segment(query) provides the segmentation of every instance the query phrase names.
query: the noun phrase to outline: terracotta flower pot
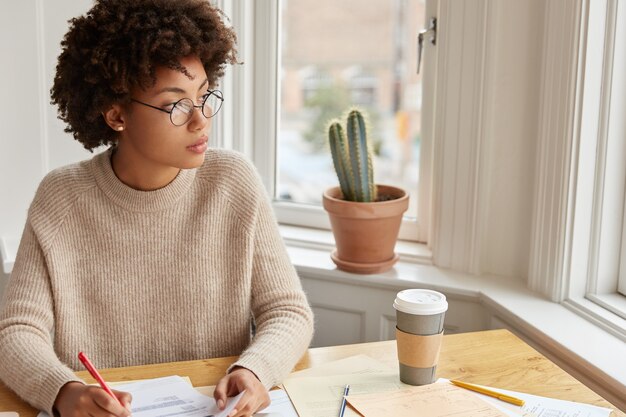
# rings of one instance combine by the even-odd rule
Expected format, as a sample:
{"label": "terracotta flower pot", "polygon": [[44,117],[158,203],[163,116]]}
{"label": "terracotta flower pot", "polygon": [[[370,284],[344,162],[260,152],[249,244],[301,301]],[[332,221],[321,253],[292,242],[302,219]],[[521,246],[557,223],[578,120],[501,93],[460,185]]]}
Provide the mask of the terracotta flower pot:
{"label": "terracotta flower pot", "polygon": [[394,250],[403,214],[408,209],[408,194],[402,189],[390,186],[378,185],[378,193],[380,197],[389,196],[389,200],[368,203],[345,201],[339,187],[330,188],[323,194],[323,205],[329,216],[336,243],[336,250],[332,253],[331,258],[338,268],[345,271],[366,274],[382,272],[391,268],[397,262],[398,257]]}

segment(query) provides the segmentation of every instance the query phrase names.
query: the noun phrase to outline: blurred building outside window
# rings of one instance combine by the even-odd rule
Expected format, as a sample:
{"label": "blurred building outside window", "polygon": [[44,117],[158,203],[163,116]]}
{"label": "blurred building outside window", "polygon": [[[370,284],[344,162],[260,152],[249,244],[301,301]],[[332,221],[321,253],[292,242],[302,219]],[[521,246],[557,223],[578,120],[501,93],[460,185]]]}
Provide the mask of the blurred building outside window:
{"label": "blurred building outside window", "polygon": [[377,183],[399,186],[411,193],[410,206],[405,216],[416,219],[419,174],[421,98],[421,77],[415,70],[417,33],[424,25],[424,0],[342,0],[282,0],[280,12],[280,60],[278,64],[280,85],[280,113],[278,118],[276,200],[320,206],[323,190],[338,184],[328,148],[326,130],[330,120],[344,115],[348,109],[355,106],[365,111],[369,118],[369,135],[373,144],[375,177]]}

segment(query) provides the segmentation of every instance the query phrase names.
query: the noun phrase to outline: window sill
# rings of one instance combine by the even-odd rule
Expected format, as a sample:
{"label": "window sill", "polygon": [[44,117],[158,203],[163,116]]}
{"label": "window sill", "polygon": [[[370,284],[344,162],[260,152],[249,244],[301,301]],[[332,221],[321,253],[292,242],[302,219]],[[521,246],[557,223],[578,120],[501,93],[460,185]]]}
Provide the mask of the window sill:
{"label": "window sill", "polygon": [[626,311],[626,297],[616,293],[614,294],[589,294],[585,297],[572,297],[563,302],[564,306],[590,321],[597,323],[619,338],[626,342],[626,318],[623,316]]}
{"label": "window sill", "polygon": [[[286,244],[291,247],[315,249],[330,252],[335,248],[335,241],[332,232],[328,230],[296,226],[284,225],[279,226],[281,235]],[[399,255],[401,261],[406,261],[421,264],[432,265],[432,255],[430,250],[426,244],[408,241],[399,240],[396,245],[396,251]]]}
{"label": "window sill", "polygon": [[[500,277],[484,276],[479,277],[439,268],[430,264],[423,264],[402,258],[392,270],[380,274],[362,275],[347,273],[336,269],[329,256],[332,243],[330,232],[305,230],[294,239],[294,230],[286,230],[281,225],[291,260],[300,275],[315,279],[333,281],[344,284],[396,290],[417,287],[433,289],[451,295],[480,303],[492,316],[504,323],[514,332],[553,361],[617,406],[626,406],[621,399],[626,398],[626,364],[616,359],[624,356],[626,349],[623,341],[563,305],[552,302],[529,290],[523,280]],[[318,233],[322,242],[305,243],[309,233]],[[423,257],[430,261],[423,251],[409,256]]]}

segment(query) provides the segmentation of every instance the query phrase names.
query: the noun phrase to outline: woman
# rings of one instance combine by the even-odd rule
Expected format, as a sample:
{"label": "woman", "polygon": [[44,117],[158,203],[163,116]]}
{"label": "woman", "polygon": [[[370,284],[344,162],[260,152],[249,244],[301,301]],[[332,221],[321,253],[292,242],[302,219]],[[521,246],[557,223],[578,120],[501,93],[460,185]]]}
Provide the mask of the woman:
{"label": "woman", "polygon": [[211,122],[223,99],[216,85],[226,63],[236,63],[235,34],[222,23],[220,13],[205,0],[99,0],[86,15],[72,20],[63,42],[51,96],[68,131],[88,150],[107,144],[109,149],[86,161],[55,170],[44,178],[32,203],[0,316],[0,379],[35,407],[62,416],[129,416],[130,395],[116,392],[125,408],[98,387],[86,386],[71,370],[82,369],[76,355],[84,350],[98,367],[114,367],[235,355],[241,355],[218,383],[214,396],[222,409],[227,396],[246,391],[231,416],[247,416],[269,404],[267,389],[281,381],[308,347],[312,333],[312,313],[285,250],[261,182],[253,166],[237,153],[206,148]]}

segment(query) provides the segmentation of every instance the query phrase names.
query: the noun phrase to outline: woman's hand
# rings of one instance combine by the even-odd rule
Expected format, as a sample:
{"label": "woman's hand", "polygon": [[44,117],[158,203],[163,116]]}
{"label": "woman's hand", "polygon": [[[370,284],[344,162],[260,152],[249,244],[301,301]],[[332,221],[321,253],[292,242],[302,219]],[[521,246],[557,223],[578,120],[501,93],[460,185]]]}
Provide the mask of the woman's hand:
{"label": "woman's hand", "polygon": [[231,397],[236,395],[245,390],[246,391],[233,410],[228,417],[247,417],[251,416],[256,412],[270,405],[270,399],[267,391],[253,372],[245,368],[239,367],[234,367],[232,371],[220,379],[214,392],[214,397],[220,410],[225,409],[227,397]]}
{"label": "woman's hand", "polygon": [[85,385],[79,382],[69,382],[62,387],[54,403],[54,407],[62,417],[127,417],[131,417],[130,404],[133,397],[128,393],[112,390],[123,405],[123,406],[100,387]]}

